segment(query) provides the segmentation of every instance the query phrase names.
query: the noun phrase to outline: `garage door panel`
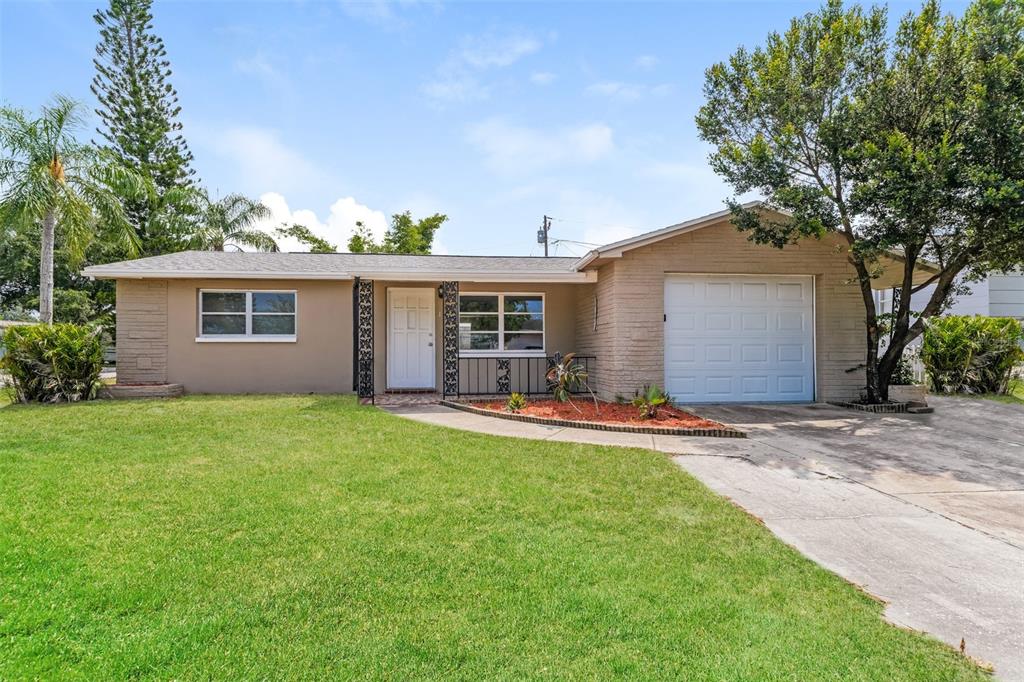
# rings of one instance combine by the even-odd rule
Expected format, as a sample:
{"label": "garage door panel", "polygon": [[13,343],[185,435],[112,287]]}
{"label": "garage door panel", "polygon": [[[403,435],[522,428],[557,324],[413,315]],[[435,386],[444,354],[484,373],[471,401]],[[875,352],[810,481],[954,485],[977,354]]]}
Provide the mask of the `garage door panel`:
{"label": "garage door panel", "polygon": [[704,322],[703,329],[709,331],[730,331],[734,329],[733,321],[734,315],[729,312],[706,312],[702,321]]}
{"label": "garage door panel", "polygon": [[802,331],[806,328],[805,321],[805,314],[801,311],[781,311],[776,314],[776,329],[783,332],[792,331]]}
{"label": "garage door panel", "polygon": [[673,276],[666,277],[665,292],[666,329],[665,340],[665,385],[668,392],[682,402],[728,402],[813,401],[813,281],[811,277],[777,276]]}
{"label": "garage door panel", "polygon": [[801,283],[785,282],[775,284],[776,300],[780,302],[796,302],[800,303],[805,302],[808,298],[805,291],[805,286]]}
{"label": "garage door panel", "polygon": [[763,344],[742,344],[740,354],[741,360],[745,365],[756,364],[767,364],[769,356],[769,345]]}

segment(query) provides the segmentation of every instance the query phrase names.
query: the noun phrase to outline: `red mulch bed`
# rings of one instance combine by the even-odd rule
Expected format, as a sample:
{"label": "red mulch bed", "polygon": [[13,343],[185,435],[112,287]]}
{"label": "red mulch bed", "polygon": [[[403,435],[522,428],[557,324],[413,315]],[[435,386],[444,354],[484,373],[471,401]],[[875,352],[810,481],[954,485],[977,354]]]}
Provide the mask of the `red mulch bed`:
{"label": "red mulch bed", "polygon": [[[529,400],[526,408],[516,413],[536,417],[590,422],[604,424],[624,424],[634,426],[661,427],[670,428],[720,429],[725,427],[717,422],[701,418],[683,410],[673,407],[659,407],[657,419],[643,419],[639,417],[637,408],[630,404],[622,404],[599,401],[596,413],[593,399],[574,398],[573,402],[575,406],[550,399]],[[506,413],[505,402],[488,402],[474,403],[474,407]]]}

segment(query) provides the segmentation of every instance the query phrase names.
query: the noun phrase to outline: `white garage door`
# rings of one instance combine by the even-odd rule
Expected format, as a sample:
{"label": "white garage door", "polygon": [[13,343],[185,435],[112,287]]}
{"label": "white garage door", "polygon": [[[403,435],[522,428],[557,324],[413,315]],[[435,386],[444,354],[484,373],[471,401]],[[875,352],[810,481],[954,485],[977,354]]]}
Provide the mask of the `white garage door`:
{"label": "white garage door", "polygon": [[680,402],[788,402],[811,401],[814,397],[813,278],[800,276],[709,276],[669,275],[665,282],[665,384],[667,392]]}

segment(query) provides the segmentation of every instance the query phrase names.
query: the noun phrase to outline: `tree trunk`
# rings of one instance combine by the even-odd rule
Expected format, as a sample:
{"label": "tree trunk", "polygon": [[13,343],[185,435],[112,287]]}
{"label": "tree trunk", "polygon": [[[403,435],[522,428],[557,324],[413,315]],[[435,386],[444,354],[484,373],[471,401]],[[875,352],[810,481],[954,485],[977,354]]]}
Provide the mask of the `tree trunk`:
{"label": "tree trunk", "polygon": [[866,379],[865,396],[866,403],[874,404],[885,400],[882,387],[878,373],[878,350],[880,341],[877,316],[870,274],[862,259],[855,255],[851,255],[851,260],[855,266],[865,308],[866,338],[865,379]]}
{"label": "tree trunk", "polygon": [[53,320],[54,266],[54,250],[56,217],[55,212],[51,209],[45,215],[42,222],[42,233],[40,257],[40,276],[39,309],[41,321],[47,324],[52,324]]}

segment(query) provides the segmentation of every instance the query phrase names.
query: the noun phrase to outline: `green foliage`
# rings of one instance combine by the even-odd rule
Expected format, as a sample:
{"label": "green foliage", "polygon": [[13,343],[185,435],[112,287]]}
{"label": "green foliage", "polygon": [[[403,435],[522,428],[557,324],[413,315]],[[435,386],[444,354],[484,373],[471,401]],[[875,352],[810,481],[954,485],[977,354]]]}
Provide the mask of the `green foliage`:
{"label": "green foliage", "polygon": [[570,402],[570,395],[585,385],[587,374],[582,364],[575,362],[575,353],[568,353],[563,356],[556,354],[552,363],[546,374],[546,379],[555,400],[562,402]]}
{"label": "green foliage", "polygon": [[243,245],[262,251],[278,252],[278,245],[271,235],[259,229],[254,229],[252,225],[271,216],[270,210],[261,202],[236,193],[228,195],[216,201],[211,200],[205,191],[199,191],[198,196],[198,223],[189,243],[190,248],[201,250],[224,251],[228,248],[240,250]]}
{"label": "green foliage", "polygon": [[110,0],[109,7],[93,15],[101,33],[93,62],[96,70],[91,88],[100,105],[96,111],[103,125],[98,131],[108,147],[124,165],[134,168],[149,181],[150,191],[145,197],[124,197],[124,208],[141,242],[144,255],[153,255],[180,248],[181,234],[174,231],[175,221],[160,220],[169,211],[183,208],[173,195],[173,190],[191,186],[194,172],[189,166],[193,158],[182,135],[177,94],[168,81],[171,71],[162,39],[153,33],[151,0]]}
{"label": "green foliage", "polygon": [[[100,315],[94,302],[89,292],[75,289],[64,289],[56,288],[54,292],[54,322],[83,325],[98,321]],[[39,304],[37,300],[32,303]]]}
{"label": "green foliage", "polygon": [[38,325],[9,327],[2,339],[5,353],[0,360],[0,369],[9,374],[17,402],[28,403],[36,402],[43,403],[74,402],[94,398],[100,385],[99,377],[102,369],[104,346],[101,330],[97,327],[68,324]]}
{"label": "green foliage", "polygon": [[524,409],[527,405],[527,397],[521,393],[514,392],[511,393],[506,402],[506,410],[510,412],[516,413]]}
{"label": "green foliage", "polygon": [[633,406],[638,408],[638,412],[641,419],[657,419],[658,415],[658,410],[663,407],[672,405],[672,398],[657,385],[645,385],[642,390],[638,391],[632,402]]}
{"label": "green foliage", "polygon": [[901,357],[890,379],[890,384],[904,386],[916,384],[914,377],[912,363],[905,352]]}
{"label": "green foliage", "polygon": [[392,215],[392,221],[381,243],[375,242],[369,229],[361,221],[357,221],[355,231],[348,244],[349,252],[356,253],[424,254],[430,254],[435,233],[449,218],[443,214],[436,214],[414,221],[410,211]]}
{"label": "green foliage", "polygon": [[118,245],[123,253],[132,254],[137,251],[138,239],[125,217],[121,202],[125,199],[144,195],[146,182],[109,153],[78,142],[75,134],[81,124],[79,104],[59,96],[52,105],[44,106],[38,118],[30,118],[19,109],[0,108],[0,223],[4,232],[23,244],[32,235],[38,240],[40,313],[44,323],[52,320],[52,299],[54,283],[54,249],[59,245],[67,264],[73,268],[80,264],[94,240]]}
{"label": "green foliage", "polygon": [[[837,233],[856,269],[868,327],[866,356],[868,400],[880,402],[905,346],[924,331],[924,320],[940,313],[960,273],[975,275],[1024,262],[1024,4],[1011,0],[975,0],[961,19],[942,15],[937,1],[928,0],[919,12],[906,15],[892,34],[888,33],[886,11],[830,0],[818,11],[793,20],[786,32],[769,34],[764,44],[751,51],[743,48],[706,71],[705,102],[696,119],[701,137],[714,146],[710,164],[738,193],[757,192],[766,197],[765,210],[729,202],[735,224],[754,241],[782,248],[800,239]],[[881,332],[876,320],[870,286],[894,249],[902,254],[902,288],[912,290],[916,266],[923,258],[937,264],[934,293],[914,321],[909,308],[911,296],[905,294],[893,320],[891,343],[880,357]]]}
{"label": "green foliage", "polygon": [[556,353],[546,374],[546,380],[555,400],[562,402],[568,402],[575,410],[580,411],[571,400],[571,395],[582,388],[590,394],[594,404],[595,414],[599,413],[599,404],[596,396],[587,383],[588,374],[582,364],[575,362],[576,353],[568,353],[562,357],[561,353]]}
{"label": "green foliage", "polygon": [[299,224],[292,224],[291,226],[281,227],[275,231],[278,236],[283,237],[290,237],[296,239],[302,244],[308,247],[311,253],[337,253],[337,246],[316,235],[306,226]]}
{"label": "green foliage", "polygon": [[1024,327],[1019,321],[1009,318],[947,316],[930,320],[923,337],[922,358],[934,391],[948,393],[981,393],[1004,394],[1009,390],[1014,371],[1024,360]]}
{"label": "green foliage", "polygon": [[23,307],[19,304],[13,305],[0,307],[0,320],[8,321],[27,322],[33,322],[38,321],[33,311]]}

